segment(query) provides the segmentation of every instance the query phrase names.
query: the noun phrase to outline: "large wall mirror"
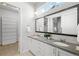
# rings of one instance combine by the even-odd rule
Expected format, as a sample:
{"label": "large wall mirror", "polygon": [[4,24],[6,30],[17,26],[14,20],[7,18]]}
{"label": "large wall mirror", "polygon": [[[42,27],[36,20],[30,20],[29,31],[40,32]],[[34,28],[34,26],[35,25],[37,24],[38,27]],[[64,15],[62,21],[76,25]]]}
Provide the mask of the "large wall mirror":
{"label": "large wall mirror", "polygon": [[36,22],[36,29],[35,27],[36,31],[40,31],[44,32],[44,18],[39,18],[41,19],[37,19]]}
{"label": "large wall mirror", "polygon": [[[49,15],[50,16],[46,16],[43,18],[41,18],[36,21],[37,25],[36,23],[37,29],[37,31],[48,32],[52,33],[56,33],[57,35],[57,33],[64,34],[73,35],[77,35],[77,7],[76,7],[66,10],[63,11],[58,13]],[[38,27],[38,25],[39,25],[39,26]]]}

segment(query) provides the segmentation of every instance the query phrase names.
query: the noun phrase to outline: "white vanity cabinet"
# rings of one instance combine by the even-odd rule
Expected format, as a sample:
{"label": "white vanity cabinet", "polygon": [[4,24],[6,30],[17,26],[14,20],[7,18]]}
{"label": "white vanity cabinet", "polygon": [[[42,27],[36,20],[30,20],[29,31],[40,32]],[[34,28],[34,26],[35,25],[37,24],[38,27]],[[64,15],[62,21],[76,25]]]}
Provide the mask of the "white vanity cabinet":
{"label": "white vanity cabinet", "polygon": [[41,42],[42,44],[41,43],[42,50],[40,51],[44,54],[41,55],[48,56],[57,56],[58,54],[58,48],[52,46],[48,44]]}
{"label": "white vanity cabinet", "polygon": [[64,51],[60,49],[57,50],[59,50],[58,55],[61,56],[77,56],[73,54],[66,51]]}
{"label": "white vanity cabinet", "polygon": [[[37,55],[37,56],[56,56],[57,54],[56,53],[57,51],[56,51],[56,48],[47,44],[39,41],[37,40],[34,40],[33,38],[31,42],[31,49],[30,49],[32,53],[34,53],[35,55]],[[55,51],[56,51],[56,52]]]}
{"label": "white vanity cabinet", "polygon": [[40,44],[40,51],[42,56],[49,56],[53,55],[53,47],[45,43],[41,42],[40,42],[39,46]]}
{"label": "white vanity cabinet", "polygon": [[46,43],[42,42],[38,40],[32,39],[34,38],[29,38],[29,48],[34,55],[39,56],[77,56],[73,54],[58,48],[50,45]]}
{"label": "white vanity cabinet", "polygon": [[[32,39],[31,45],[31,49],[29,50],[31,50],[34,55],[36,51],[36,42],[33,40]],[[34,42],[35,42],[35,43],[34,44]]]}
{"label": "white vanity cabinet", "polygon": [[42,55],[41,50],[42,50],[41,46],[40,41],[39,41],[32,39],[31,48],[32,49],[30,49],[33,54],[38,56]]}

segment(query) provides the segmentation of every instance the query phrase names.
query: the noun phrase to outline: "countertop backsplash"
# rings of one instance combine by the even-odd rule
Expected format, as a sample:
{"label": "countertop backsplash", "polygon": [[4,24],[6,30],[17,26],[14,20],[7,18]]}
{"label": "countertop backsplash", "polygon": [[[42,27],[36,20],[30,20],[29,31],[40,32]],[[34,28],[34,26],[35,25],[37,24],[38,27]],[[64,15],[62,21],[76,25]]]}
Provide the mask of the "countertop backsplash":
{"label": "countertop backsplash", "polygon": [[[79,44],[78,40],[77,42],[77,37],[69,36],[61,35],[57,35],[51,34],[51,37],[52,39],[60,41],[61,40],[65,40],[65,42],[67,42],[75,44]],[[35,33],[35,35],[38,35],[44,37],[44,33]]]}

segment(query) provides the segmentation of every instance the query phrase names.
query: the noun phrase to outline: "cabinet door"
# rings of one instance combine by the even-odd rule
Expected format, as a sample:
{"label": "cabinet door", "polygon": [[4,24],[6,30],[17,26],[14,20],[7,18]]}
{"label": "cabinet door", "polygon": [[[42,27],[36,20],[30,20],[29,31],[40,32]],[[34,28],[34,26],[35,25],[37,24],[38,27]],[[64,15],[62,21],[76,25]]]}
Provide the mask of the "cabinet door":
{"label": "cabinet door", "polygon": [[36,49],[34,40],[32,39],[31,45],[31,49],[32,53],[34,53],[35,55],[35,51]]}
{"label": "cabinet door", "polygon": [[31,45],[32,43],[31,49],[32,53],[36,54],[35,53],[35,44],[33,39],[32,38],[32,42]]}
{"label": "cabinet door", "polygon": [[32,46],[31,50],[35,55],[40,56],[52,56],[53,54],[53,47],[45,43],[35,40],[32,39]]}
{"label": "cabinet door", "polygon": [[32,38],[27,37],[28,39],[28,46],[29,50],[31,50],[32,42]]}
{"label": "cabinet door", "polygon": [[58,56],[58,48],[56,48],[48,44],[42,42],[41,45],[41,55],[48,56]]}
{"label": "cabinet door", "polygon": [[54,55],[53,54],[53,48],[55,48],[47,44],[45,44],[45,50],[44,48],[45,52],[45,55],[50,56]]}
{"label": "cabinet door", "polygon": [[31,50],[35,55],[40,56],[58,56],[58,49],[45,43],[32,39],[32,45],[31,43],[32,47],[31,45]]}
{"label": "cabinet door", "polygon": [[53,48],[55,48],[45,43],[41,42],[40,41],[40,46],[41,50],[40,48],[41,52],[40,50],[42,56],[53,56]]}
{"label": "cabinet door", "polygon": [[75,55],[70,53],[59,49],[59,56],[77,56]]}
{"label": "cabinet door", "polygon": [[39,41],[32,39],[31,50],[35,55],[40,56],[41,54],[40,55],[40,50],[39,45],[40,47],[39,42]]}
{"label": "cabinet door", "polygon": [[46,47],[45,49],[45,43],[41,42],[39,42],[40,47],[39,45],[40,53],[40,55],[43,56],[45,56],[46,52],[45,54]]}

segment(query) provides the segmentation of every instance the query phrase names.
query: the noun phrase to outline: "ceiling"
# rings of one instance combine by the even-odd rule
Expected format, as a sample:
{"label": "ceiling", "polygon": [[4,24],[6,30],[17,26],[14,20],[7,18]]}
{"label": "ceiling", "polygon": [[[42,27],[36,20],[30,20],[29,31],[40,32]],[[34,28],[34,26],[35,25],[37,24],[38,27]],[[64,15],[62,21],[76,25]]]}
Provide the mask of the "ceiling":
{"label": "ceiling", "polygon": [[36,10],[38,8],[45,3],[47,2],[27,2],[34,7]]}

